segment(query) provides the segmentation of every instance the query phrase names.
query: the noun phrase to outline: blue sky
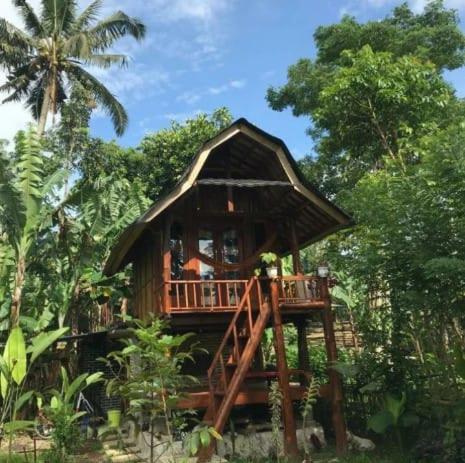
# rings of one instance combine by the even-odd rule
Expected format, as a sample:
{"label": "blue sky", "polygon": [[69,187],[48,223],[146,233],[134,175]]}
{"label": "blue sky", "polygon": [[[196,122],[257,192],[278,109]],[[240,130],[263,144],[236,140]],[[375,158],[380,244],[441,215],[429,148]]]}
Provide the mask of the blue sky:
{"label": "blue sky", "polygon": [[[297,158],[311,152],[311,139],[304,133],[309,124],[308,119],[293,117],[290,111],[276,112],[269,108],[265,99],[266,90],[271,85],[276,86],[285,83],[287,67],[301,57],[315,56],[312,34],[319,25],[337,22],[344,13],[352,14],[362,21],[383,18],[399,2],[388,0],[247,0],[106,0],[106,10],[122,9],[129,14],[140,17],[147,25],[147,37],[141,45],[127,39],[115,48],[131,56],[131,63],[126,70],[94,71],[125,104],[131,119],[126,134],[118,141],[127,146],[137,146],[144,134],[168,126],[171,119],[182,120],[199,112],[209,112],[221,106],[229,107],[235,117],[245,117],[265,130],[283,139]],[[7,109],[4,104],[0,109],[0,118],[9,121],[0,132],[0,137],[9,135],[8,131],[20,129],[22,120],[19,107]],[[92,120],[92,134],[108,139],[115,138],[110,122],[103,114],[97,113]],[[465,95],[465,72],[460,70],[446,76],[457,86],[459,94]],[[447,5],[458,9],[464,22],[465,0],[448,0]],[[13,15],[11,7],[2,8],[11,0],[0,0],[2,16]],[[417,12],[423,8],[425,0],[413,0],[409,3]],[[89,4],[89,0],[80,0],[81,5]],[[32,4],[38,4],[40,0],[31,0]]]}

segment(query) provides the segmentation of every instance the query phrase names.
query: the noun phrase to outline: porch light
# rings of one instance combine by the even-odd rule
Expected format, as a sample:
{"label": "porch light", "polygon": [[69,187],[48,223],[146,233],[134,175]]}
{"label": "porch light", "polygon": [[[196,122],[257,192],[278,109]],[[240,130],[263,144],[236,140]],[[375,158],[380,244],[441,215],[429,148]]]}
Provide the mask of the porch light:
{"label": "porch light", "polygon": [[329,275],[329,267],[327,263],[320,263],[317,269],[317,273],[320,278],[327,278]]}

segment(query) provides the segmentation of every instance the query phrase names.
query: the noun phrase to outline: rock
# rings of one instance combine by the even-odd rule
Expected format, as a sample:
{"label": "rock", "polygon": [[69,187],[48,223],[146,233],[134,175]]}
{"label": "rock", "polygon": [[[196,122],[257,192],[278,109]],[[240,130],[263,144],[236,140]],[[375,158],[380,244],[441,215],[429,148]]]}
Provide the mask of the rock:
{"label": "rock", "polygon": [[[265,458],[276,453],[273,435],[272,431],[263,431],[259,432],[255,429],[246,434],[242,434],[236,433],[234,441],[234,453],[233,450],[233,444],[230,433],[225,433],[222,440],[217,442],[218,454],[222,457],[227,457],[231,456],[235,453],[239,457],[247,459]],[[313,435],[317,437],[323,448],[326,444],[323,429],[317,422],[311,422],[306,428],[304,433],[302,429],[297,429],[297,439],[299,448],[304,450],[304,439],[306,439],[308,449],[314,449],[311,437]]]}
{"label": "rock", "polygon": [[375,445],[371,440],[357,436],[352,433],[349,431],[347,431],[347,437],[349,445],[354,449],[361,451],[371,451],[375,449]]}

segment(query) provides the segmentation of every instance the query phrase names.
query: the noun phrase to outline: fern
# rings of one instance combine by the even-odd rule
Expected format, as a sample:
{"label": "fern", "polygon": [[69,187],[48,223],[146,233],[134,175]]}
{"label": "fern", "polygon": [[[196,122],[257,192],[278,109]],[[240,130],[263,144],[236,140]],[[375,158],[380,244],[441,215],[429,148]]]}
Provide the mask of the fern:
{"label": "fern", "polygon": [[318,379],[313,375],[312,375],[311,379],[302,399],[301,406],[302,424],[303,440],[304,452],[307,457],[309,454],[308,439],[305,433],[308,422],[313,416],[313,407],[315,404],[319,395],[320,384]]}
{"label": "fern", "polygon": [[280,389],[278,381],[273,381],[270,386],[269,399],[270,406],[271,410],[271,416],[272,434],[273,442],[275,447],[276,455],[276,459],[278,463],[279,463],[280,457],[282,453],[281,422],[282,418],[282,393]]}

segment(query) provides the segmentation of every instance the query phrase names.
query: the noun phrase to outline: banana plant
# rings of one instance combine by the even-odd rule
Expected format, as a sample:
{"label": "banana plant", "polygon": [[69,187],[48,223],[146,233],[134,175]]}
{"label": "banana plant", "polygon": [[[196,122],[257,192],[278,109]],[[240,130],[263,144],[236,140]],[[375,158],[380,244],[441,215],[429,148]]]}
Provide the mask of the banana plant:
{"label": "banana plant", "polygon": [[389,393],[385,395],[383,408],[376,414],[370,417],[368,421],[368,428],[380,434],[386,433],[389,429],[393,429],[397,439],[400,450],[403,448],[402,436],[400,430],[401,428],[405,428],[417,425],[419,421],[418,416],[410,412],[406,408],[406,404],[407,398],[405,392],[402,392],[401,396],[397,397]]}
{"label": "banana plant", "polygon": [[11,329],[3,354],[0,358],[0,389],[2,400],[0,411],[0,432],[9,436],[9,449],[11,453],[12,433],[32,428],[34,422],[29,420],[17,420],[18,415],[23,407],[31,400],[35,393],[33,390],[25,391],[25,384],[32,367],[42,353],[61,337],[65,334],[68,328],[63,328],[48,332],[43,332],[26,342],[23,331],[19,325]]}
{"label": "banana plant", "polygon": [[[46,159],[42,152],[40,140],[37,135],[35,127],[31,125],[26,132],[19,132],[16,138],[16,145],[14,155],[9,157],[4,152],[0,152],[0,254],[8,257],[11,274],[3,277],[11,281],[10,308],[10,323],[11,329],[19,326],[23,293],[29,261],[40,230],[51,223],[52,206],[50,200],[56,190],[63,181],[67,174],[65,170],[59,170],[48,176],[44,167]],[[1,264],[3,274],[7,269],[5,265],[5,256]]]}
{"label": "banana plant", "polygon": [[67,457],[72,454],[78,446],[80,441],[79,437],[78,420],[88,413],[84,411],[75,410],[75,405],[78,395],[87,388],[92,385],[103,380],[103,373],[99,372],[91,374],[87,373],[82,374],[72,381],[70,379],[65,368],[61,367],[61,387],[59,390],[55,389],[50,390],[51,398],[49,404],[44,407],[45,415],[52,425],[52,451],[59,461],[68,461]]}

